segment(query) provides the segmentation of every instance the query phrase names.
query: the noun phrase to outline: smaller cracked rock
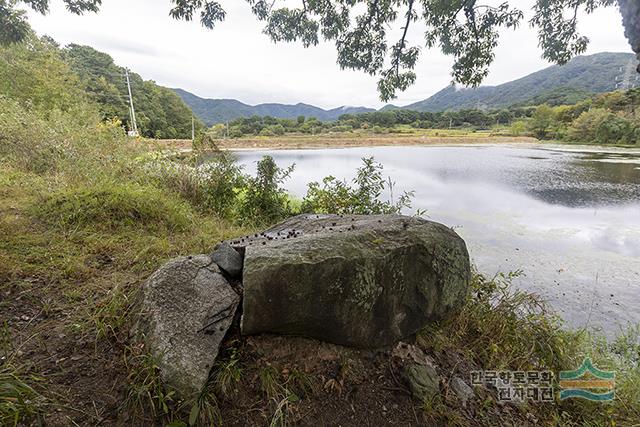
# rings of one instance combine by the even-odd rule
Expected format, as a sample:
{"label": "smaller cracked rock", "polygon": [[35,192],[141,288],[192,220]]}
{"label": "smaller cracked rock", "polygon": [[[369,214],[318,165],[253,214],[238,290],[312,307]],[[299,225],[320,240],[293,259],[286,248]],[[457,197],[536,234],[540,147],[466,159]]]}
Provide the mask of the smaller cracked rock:
{"label": "smaller cracked rock", "polygon": [[213,261],[226,273],[233,278],[239,278],[242,276],[243,262],[243,258],[228,242],[224,242],[218,246],[211,256]]}

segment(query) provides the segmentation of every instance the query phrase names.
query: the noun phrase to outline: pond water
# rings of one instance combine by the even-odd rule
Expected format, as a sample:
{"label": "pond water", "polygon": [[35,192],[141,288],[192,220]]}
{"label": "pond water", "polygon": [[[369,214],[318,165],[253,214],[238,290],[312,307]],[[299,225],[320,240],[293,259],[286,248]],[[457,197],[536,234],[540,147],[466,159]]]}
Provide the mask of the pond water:
{"label": "pond water", "polygon": [[370,148],[236,152],[247,172],[255,173],[255,162],[266,154],[272,155],[280,167],[295,163],[295,170],[285,187],[293,194],[301,198],[306,192],[306,184],[330,175],[351,180],[362,158],[371,156],[384,165],[384,175],[393,177],[396,195],[405,190],[416,192],[412,207],[426,210],[426,218],[452,226],[466,240],[472,259],[479,271],[489,275],[521,269],[524,274],[513,281],[516,287],[540,294],[573,328],[596,328],[611,336],[630,323],[640,323],[640,153],[571,151],[561,148],[553,148],[489,145],[475,146],[374,147]]}

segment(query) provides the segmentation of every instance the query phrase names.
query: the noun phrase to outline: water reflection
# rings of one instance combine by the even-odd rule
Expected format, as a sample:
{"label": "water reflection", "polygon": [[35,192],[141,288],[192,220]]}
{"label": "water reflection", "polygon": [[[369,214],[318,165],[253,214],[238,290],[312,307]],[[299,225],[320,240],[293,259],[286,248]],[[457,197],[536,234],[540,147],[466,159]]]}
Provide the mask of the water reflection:
{"label": "water reflection", "polygon": [[[414,190],[416,198],[413,207],[427,210],[429,218],[455,227],[468,243],[474,261],[481,270],[491,273],[500,270],[524,269],[527,276],[519,280],[518,285],[538,292],[549,299],[570,323],[576,326],[601,326],[612,332],[616,324],[640,320],[637,307],[640,302],[640,157],[632,156],[567,152],[500,146],[447,147],[386,147],[269,152],[281,166],[296,163],[296,168],[287,186],[293,194],[303,197],[308,182],[317,181],[328,175],[349,179],[353,177],[362,157],[373,156],[385,166],[385,172],[395,180],[397,191]],[[266,152],[240,152],[239,159],[252,173],[256,163]]]}

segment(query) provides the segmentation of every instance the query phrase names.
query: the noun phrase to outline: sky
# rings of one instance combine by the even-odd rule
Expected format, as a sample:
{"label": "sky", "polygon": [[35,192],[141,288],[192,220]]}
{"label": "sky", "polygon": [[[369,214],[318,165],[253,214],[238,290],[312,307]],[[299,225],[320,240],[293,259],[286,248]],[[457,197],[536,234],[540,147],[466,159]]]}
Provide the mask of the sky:
{"label": "sky", "polygon": [[[385,104],[379,100],[376,85],[378,78],[359,71],[339,70],[334,45],[328,41],[306,49],[297,43],[273,43],[262,32],[263,25],[254,18],[246,1],[234,0],[220,0],[227,12],[227,19],[212,30],[203,29],[198,22],[176,21],[168,16],[171,0],[105,0],[99,14],[73,15],[65,10],[62,0],[51,0],[51,11],[46,16],[30,11],[28,15],[31,24],[38,34],[51,36],[63,45],[73,43],[89,45],[112,56],[118,65],[128,67],[142,76],[164,86],[182,88],[204,98],[233,98],[252,105],[266,102],[295,103],[301,102],[325,108],[333,108],[344,105],[379,108]],[[518,29],[503,31],[489,75],[483,84],[496,85],[519,78],[550,65],[542,59],[535,31],[524,21]],[[409,32],[409,43],[423,46],[415,71],[418,77],[416,84],[392,101],[395,105],[404,105],[425,99],[450,84],[452,59],[433,49],[425,49],[422,31],[417,24]],[[620,15],[616,7],[597,10],[593,15],[580,14],[579,30],[591,40],[586,54],[601,52],[632,52],[625,38]],[[530,19],[533,0],[511,0],[512,4],[525,11],[525,20]],[[394,29],[391,34],[397,34],[401,29]]]}

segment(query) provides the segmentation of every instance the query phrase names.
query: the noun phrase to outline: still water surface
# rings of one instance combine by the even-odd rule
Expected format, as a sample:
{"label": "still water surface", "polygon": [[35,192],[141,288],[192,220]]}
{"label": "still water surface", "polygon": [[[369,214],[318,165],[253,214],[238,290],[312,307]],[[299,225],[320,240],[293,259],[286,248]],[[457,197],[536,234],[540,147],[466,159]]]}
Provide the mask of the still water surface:
{"label": "still water surface", "polygon": [[520,288],[537,293],[549,302],[571,327],[602,329],[609,337],[629,323],[640,323],[640,154],[600,153],[559,149],[489,145],[474,146],[375,147],[369,148],[237,152],[237,156],[248,172],[255,173],[255,162],[266,154],[272,155],[280,167],[295,163],[296,168],[286,186],[291,193],[299,197],[305,196],[307,182],[318,181],[328,175],[351,180],[363,157],[372,156],[385,167],[384,172],[396,182],[394,193],[415,190],[414,208],[425,209],[427,218],[453,227],[466,240],[473,261],[481,272],[491,275],[497,272],[521,270],[525,273],[513,282]]}

